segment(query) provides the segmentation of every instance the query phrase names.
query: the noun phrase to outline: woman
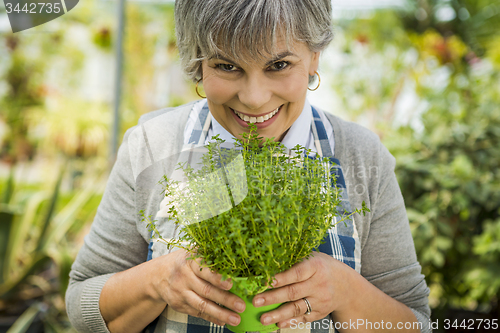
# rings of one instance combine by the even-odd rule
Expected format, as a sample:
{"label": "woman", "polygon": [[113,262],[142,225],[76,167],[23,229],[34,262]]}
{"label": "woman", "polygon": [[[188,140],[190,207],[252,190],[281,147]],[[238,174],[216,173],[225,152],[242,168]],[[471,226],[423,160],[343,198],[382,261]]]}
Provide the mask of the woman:
{"label": "woman", "polygon": [[[68,314],[75,327],[83,332],[139,332],[147,328],[152,332],[199,332],[221,329],[218,325],[238,325],[244,306],[242,300],[228,292],[232,281],[222,281],[219,275],[187,259],[183,250],[168,253],[149,241],[150,234],[138,215],[139,210],[163,218],[159,206],[162,194],[151,185],[158,175],[172,172],[175,159],[167,158],[180,152],[184,144],[204,144],[216,133],[227,141],[248,130],[248,123],[256,123],[261,136],[278,139],[289,148],[299,144],[338,161],[344,169],[346,207],[360,207],[365,200],[372,213],[354,218],[354,226],[338,235],[340,251],[322,250],[307,260],[276,276],[274,288],[255,297],[254,306],[283,303],[282,307],[261,316],[262,324],[277,323],[281,329],[303,327],[300,323],[322,321],[322,326],[311,325],[313,332],[326,330],[323,319],[332,318],[338,331],[369,330],[385,328],[427,331],[430,311],[427,302],[428,290],[417,262],[403,201],[394,173],[394,159],[379,141],[376,135],[357,125],[343,121],[310,105],[306,98],[308,86],[316,79],[320,53],[332,39],[330,0],[177,0],[175,9],[178,44],[181,59],[188,77],[204,87],[206,99],[176,108],[153,112],[142,117],[139,125],[127,131],[92,228],[72,268],[66,299]],[[164,219],[165,232],[172,237],[173,227]]]}

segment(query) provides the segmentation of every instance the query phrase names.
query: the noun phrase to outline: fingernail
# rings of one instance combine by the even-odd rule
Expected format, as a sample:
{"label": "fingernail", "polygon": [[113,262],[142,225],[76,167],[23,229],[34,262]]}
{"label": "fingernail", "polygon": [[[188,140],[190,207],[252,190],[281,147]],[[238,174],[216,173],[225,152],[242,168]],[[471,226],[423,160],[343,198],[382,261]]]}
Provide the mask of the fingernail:
{"label": "fingernail", "polygon": [[232,315],[229,317],[229,321],[232,326],[237,326],[239,323],[239,317]]}
{"label": "fingernail", "polygon": [[262,306],[264,303],[264,299],[262,298],[257,298],[254,303],[256,307],[257,306],[258,308],[258,306]]}
{"label": "fingernail", "polygon": [[279,323],[278,326],[280,328],[285,328],[287,324],[287,322],[281,322],[283,323]]}
{"label": "fingernail", "polygon": [[232,285],[232,283],[228,281],[224,281],[222,284],[224,289],[229,290],[231,289]]}
{"label": "fingernail", "polygon": [[242,302],[236,302],[235,307],[236,311],[241,312],[243,312],[245,309],[245,304]]}
{"label": "fingernail", "polygon": [[263,320],[263,324],[266,325],[270,324],[272,320],[273,319],[269,316],[265,317]]}
{"label": "fingernail", "polygon": [[272,282],[271,286],[272,284],[272,287],[277,287],[275,286],[279,283],[278,282],[276,279]]}

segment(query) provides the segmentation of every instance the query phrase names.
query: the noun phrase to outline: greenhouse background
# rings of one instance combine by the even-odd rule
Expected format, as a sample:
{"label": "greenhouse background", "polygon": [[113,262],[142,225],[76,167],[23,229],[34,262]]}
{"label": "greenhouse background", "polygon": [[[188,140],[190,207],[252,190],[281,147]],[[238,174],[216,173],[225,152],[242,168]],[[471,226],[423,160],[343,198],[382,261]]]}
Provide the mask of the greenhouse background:
{"label": "greenhouse background", "polygon": [[[311,103],[329,112],[367,127],[379,135],[397,161],[396,172],[404,196],[418,257],[431,290],[430,301],[434,320],[499,319],[500,275],[500,4],[497,0],[333,0],[335,37],[320,61],[321,87],[308,95]],[[135,125],[141,114],[198,99],[193,84],[183,76],[176,48],[173,19],[173,1],[136,1],[83,0],[70,12],[46,24],[12,34],[4,4],[0,3],[0,332],[74,332],[65,314],[64,295],[71,265],[88,231],[103,192],[116,147],[126,130]],[[124,5],[122,47],[119,42],[120,3]],[[456,326],[451,331],[470,331]]]}

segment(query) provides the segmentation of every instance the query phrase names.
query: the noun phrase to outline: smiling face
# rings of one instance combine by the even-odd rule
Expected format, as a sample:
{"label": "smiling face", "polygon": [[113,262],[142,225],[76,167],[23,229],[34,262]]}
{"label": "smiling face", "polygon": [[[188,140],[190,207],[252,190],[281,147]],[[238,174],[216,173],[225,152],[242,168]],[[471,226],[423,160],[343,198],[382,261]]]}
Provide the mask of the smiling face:
{"label": "smiling face", "polygon": [[213,116],[227,131],[237,138],[242,138],[241,134],[248,131],[248,123],[255,123],[261,136],[281,140],[288,129],[301,114],[305,101],[309,76],[314,74],[318,67],[319,57],[319,52],[311,52],[306,44],[297,42],[287,48],[284,43],[278,43],[276,53],[267,55],[260,59],[238,64],[234,61],[221,55],[207,59],[202,61],[203,83],[209,108]]}

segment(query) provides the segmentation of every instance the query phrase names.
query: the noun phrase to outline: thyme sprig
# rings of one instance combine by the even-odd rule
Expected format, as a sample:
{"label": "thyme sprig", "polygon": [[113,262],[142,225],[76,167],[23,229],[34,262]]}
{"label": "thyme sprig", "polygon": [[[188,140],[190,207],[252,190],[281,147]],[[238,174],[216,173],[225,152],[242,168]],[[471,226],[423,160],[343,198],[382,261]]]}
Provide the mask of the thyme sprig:
{"label": "thyme sprig", "polygon": [[[352,213],[339,215],[342,210],[340,189],[336,185],[336,176],[331,171],[332,164],[328,158],[317,156],[310,151],[298,145],[289,152],[281,143],[257,136],[256,125],[251,125],[249,133],[243,133],[243,139],[237,139],[234,149],[223,148],[224,141],[217,136],[209,143],[207,152],[202,159],[202,165],[196,169],[187,164],[180,164],[179,168],[184,172],[188,181],[187,185],[164,176],[160,183],[164,186],[165,194],[170,200],[169,214],[171,219],[182,231],[178,238],[166,240],[160,234],[155,221],[141,213],[154,238],[170,247],[180,247],[189,252],[191,259],[201,258],[202,265],[220,273],[224,279],[236,277],[248,277],[263,289],[272,283],[274,275],[309,257],[313,250],[317,250],[328,230],[336,224],[349,222],[353,214],[370,212],[363,201],[362,209],[355,209]],[[228,209],[221,213],[216,209],[230,202]],[[237,163],[239,157],[243,163]],[[221,182],[225,189],[221,191]],[[245,198],[239,198],[243,192]]]}

